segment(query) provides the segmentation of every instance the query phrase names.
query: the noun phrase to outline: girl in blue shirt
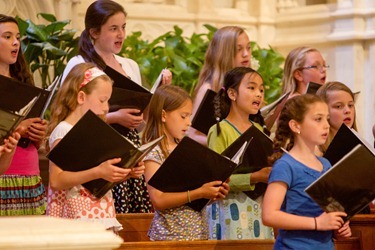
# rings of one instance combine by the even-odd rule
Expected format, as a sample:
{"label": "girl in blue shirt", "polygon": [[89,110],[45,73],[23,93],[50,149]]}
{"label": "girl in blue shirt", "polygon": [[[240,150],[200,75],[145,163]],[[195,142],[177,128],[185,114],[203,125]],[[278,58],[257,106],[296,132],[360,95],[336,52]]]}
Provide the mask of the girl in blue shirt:
{"label": "girl in blue shirt", "polygon": [[[351,230],[348,222],[344,223],[345,212],[334,212],[326,213],[304,192],[305,188],[327,171],[331,166],[327,159],[315,155],[314,150],[316,146],[324,143],[329,133],[328,112],[327,104],[317,96],[307,94],[294,97],[287,101],[281,113],[274,141],[274,153],[270,158],[270,164],[274,163],[269,179],[269,183],[265,194],[263,207],[262,220],[265,225],[280,229],[273,249],[334,249],[333,236],[340,237],[351,237]],[[289,152],[283,154],[282,147]]]}

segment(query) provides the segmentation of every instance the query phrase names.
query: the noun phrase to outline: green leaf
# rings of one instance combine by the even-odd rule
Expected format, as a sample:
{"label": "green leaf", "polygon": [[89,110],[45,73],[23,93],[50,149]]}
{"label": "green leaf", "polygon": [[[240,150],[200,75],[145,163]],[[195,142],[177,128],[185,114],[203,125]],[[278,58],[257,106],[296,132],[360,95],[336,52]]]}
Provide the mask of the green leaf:
{"label": "green leaf", "polygon": [[45,32],[51,35],[56,34],[58,34],[62,32],[65,26],[69,24],[71,22],[68,20],[64,21],[57,21],[50,24],[45,27]]}
{"label": "green leaf", "polygon": [[43,13],[39,13],[38,12],[37,17],[41,16],[46,20],[50,22],[55,22],[57,20],[56,17],[52,14]]}
{"label": "green leaf", "polygon": [[29,25],[26,21],[17,16],[15,17],[18,23],[18,27],[20,32],[20,36],[22,37],[24,36]]}
{"label": "green leaf", "polygon": [[34,24],[31,20],[27,20],[27,21],[29,25],[26,32],[29,37],[30,38],[39,41],[46,41],[48,36],[44,30],[41,28],[44,26],[38,26]]}

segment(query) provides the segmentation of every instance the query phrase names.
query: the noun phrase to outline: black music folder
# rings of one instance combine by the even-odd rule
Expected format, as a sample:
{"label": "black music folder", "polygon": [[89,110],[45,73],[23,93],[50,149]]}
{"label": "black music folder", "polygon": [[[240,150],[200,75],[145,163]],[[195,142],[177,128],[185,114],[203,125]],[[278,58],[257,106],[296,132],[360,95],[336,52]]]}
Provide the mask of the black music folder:
{"label": "black music folder", "polygon": [[278,118],[279,114],[280,114],[283,107],[288,99],[290,92],[287,92],[278,98],[278,99],[271,103],[265,106],[260,109],[261,114],[264,118],[265,124],[268,130],[271,131],[271,130],[274,125],[274,124]]}
{"label": "black music folder", "polygon": [[[269,166],[268,162],[268,158],[273,152],[273,143],[271,139],[254,125],[253,125],[248,129],[238,138],[226,149],[221,154],[230,158],[234,155],[240,146],[245,142],[251,140],[244,154],[241,164],[234,170],[233,174],[237,174],[252,173],[258,171],[263,168]],[[243,191],[247,196],[254,200],[263,195],[266,189],[267,185],[266,183],[256,183],[254,191]]]}
{"label": "black music folder", "polygon": [[[116,165],[120,167],[127,168],[134,167],[138,162],[142,160],[147,153],[160,141],[162,137],[159,138],[138,148],[130,141],[116,131],[90,110],[89,110],[48,154],[47,158],[65,171],[80,171],[89,169],[98,165],[107,160],[114,158],[121,158],[121,162]],[[103,197],[111,188],[117,184],[109,182],[103,179],[98,179],[82,184],[82,185],[98,198]]]}
{"label": "black music folder", "polygon": [[339,211],[343,211],[348,214],[345,220],[349,219],[354,215],[359,212],[375,199],[375,151],[369,149],[361,144],[358,144],[330,169],[308,187],[305,190],[318,205],[326,212]]}
{"label": "black music folder", "polygon": [[306,94],[317,94],[315,93],[319,90],[318,89],[323,85],[318,83],[313,82],[309,82],[306,90]]}
{"label": "black music folder", "polygon": [[324,157],[330,161],[331,165],[334,165],[347,154],[356,146],[359,144],[361,144],[371,150],[372,146],[358,134],[358,132],[353,129],[351,129],[344,124],[343,123],[332,140],[323,157]]}
{"label": "black music folder", "polygon": [[[104,71],[114,82],[112,94],[109,102],[110,108],[110,112],[113,112],[123,108],[134,108],[139,109],[141,114],[148,105],[150,101],[152,96],[151,92],[142,86],[136,83],[127,77],[107,65]],[[119,124],[111,124],[112,127],[122,135],[126,136],[130,130],[130,129],[123,126]]]}
{"label": "black music folder", "polygon": [[4,139],[7,139],[14,131],[21,122],[28,114],[32,108],[38,100],[39,96],[38,97],[34,97],[26,106],[22,108],[18,111],[10,111],[6,109],[4,109],[0,107],[0,145],[4,144]]}
{"label": "black music folder", "polygon": [[198,108],[196,113],[193,118],[191,126],[202,133],[207,135],[209,131],[209,130],[216,122],[214,104],[213,102],[216,95],[216,92],[212,90],[208,89],[207,90]]}
{"label": "black music folder", "polygon": [[17,111],[21,109],[25,106],[35,97],[39,97],[37,101],[32,108],[28,113],[25,119],[29,118],[38,117],[42,115],[51,92],[51,91],[43,89],[30,85],[22,83],[15,79],[0,75],[0,96],[1,94],[0,103],[0,107],[6,110],[13,111]]}
{"label": "black music folder", "polygon": [[[205,183],[218,180],[225,181],[228,179],[236,167],[241,161],[244,152],[248,144],[246,143],[239,147],[236,155],[231,159],[219,154],[188,137],[184,137],[148,182],[149,185],[163,192],[184,192],[196,189],[200,187]],[[185,204],[197,211],[200,211],[208,204],[209,200],[203,198]]]}

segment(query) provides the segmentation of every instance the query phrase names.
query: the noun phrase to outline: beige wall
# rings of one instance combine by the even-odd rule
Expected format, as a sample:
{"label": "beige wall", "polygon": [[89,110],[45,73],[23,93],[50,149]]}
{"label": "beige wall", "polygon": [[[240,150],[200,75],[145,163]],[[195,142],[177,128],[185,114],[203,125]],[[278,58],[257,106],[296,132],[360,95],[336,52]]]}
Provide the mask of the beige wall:
{"label": "beige wall", "polygon": [[[333,80],[341,81],[348,85],[353,91],[362,91],[356,103],[359,131],[369,142],[373,141],[371,129],[375,121],[375,87],[375,1],[371,0],[245,0],[115,0],[123,5],[128,13],[127,32],[141,30],[144,38],[151,39],[167,31],[171,30],[174,25],[179,25],[187,35],[204,31],[203,24],[207,23],[220,27],[227,25],[239,25],[247,29],[252,40],[256,41],[262,46],[271,45],[285,55],[294,47],[305,45],[315,47],[320,50],[331,67],[328,73],[328,81]],[[55,13],[59,19],[72,19],[71,26],[79,31],[83,29],[85,10],[93,0],[0,0],[0,12],[12,15],[17,15],[35,20],[36,13],[43,12]]]}

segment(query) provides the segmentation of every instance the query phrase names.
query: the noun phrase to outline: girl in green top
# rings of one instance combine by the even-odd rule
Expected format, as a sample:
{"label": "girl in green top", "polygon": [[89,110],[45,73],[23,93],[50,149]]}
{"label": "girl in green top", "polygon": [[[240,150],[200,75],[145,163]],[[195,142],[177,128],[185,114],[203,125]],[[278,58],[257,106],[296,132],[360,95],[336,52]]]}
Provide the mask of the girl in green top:
{"label": "girl in green top", "polygon": [[[264,98],[264,91],[263,80],[260,74],[252,69],[247,67],[238,67],[226,73],[224,80],[224,87],[219,91],[215,101],[215,112],[218,119],[225,118],[211,128],[208,134],[208,146],[220,154],[222,152],[252,125],[259,126],[249,120],[249,115],[257,114],[260,108]],[[230,178],[230,191],[224,200],[217,201],[208,207],[209,237],[213,239],[273,239],[273,232],[272,228],[263,226],[261,220],[261,197],[256,200],[249,198],[243,191],[253,191],[257,182],[267,183],[271,167],[266,167],[256,172],[240,174],[233,174]]]}

